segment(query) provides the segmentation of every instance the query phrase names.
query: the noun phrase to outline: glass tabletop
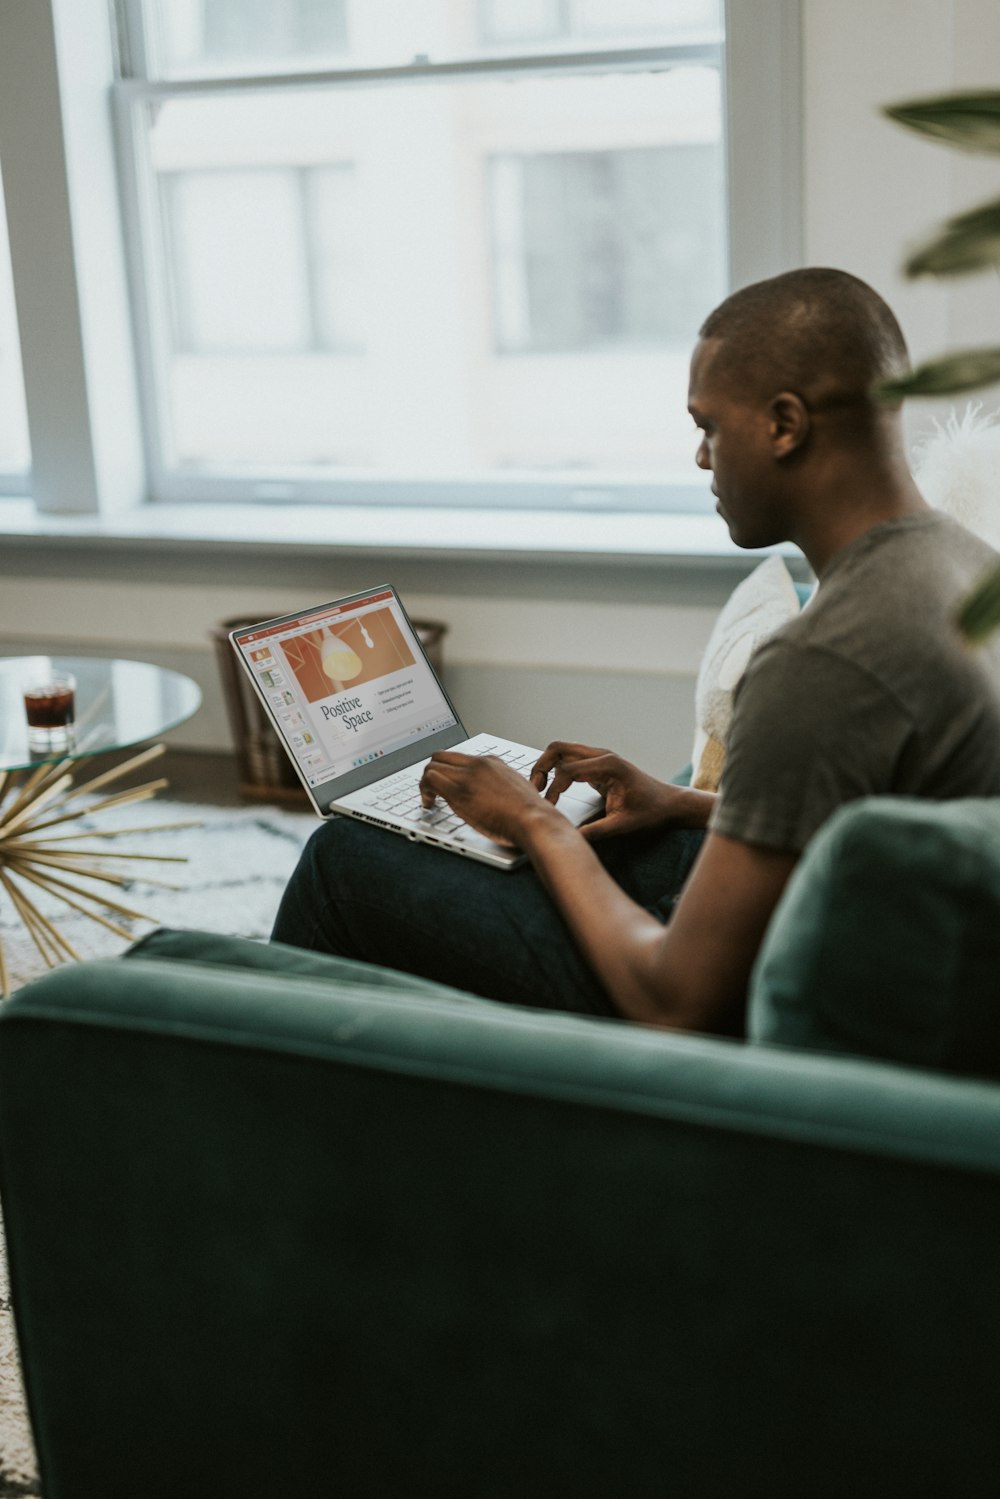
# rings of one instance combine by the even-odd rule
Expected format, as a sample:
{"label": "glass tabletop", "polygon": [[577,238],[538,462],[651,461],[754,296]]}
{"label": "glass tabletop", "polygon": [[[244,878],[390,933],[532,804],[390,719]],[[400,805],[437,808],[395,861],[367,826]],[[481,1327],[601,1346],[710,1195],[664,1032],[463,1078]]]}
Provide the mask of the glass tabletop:
{"label": "glass tabletop", "polygon": [[[189,718],[201,704],[201,690],[193,680],[177,672],[139,661],[61,656],[0,657],[0,771],[34,767],[66,756],[89,756],[136,745],[155,738]],[[76,679],[75,745],[59,754],[38,754],[30,751],[21,689],[26,679],[48,677],[54,672],[69,671]]]}

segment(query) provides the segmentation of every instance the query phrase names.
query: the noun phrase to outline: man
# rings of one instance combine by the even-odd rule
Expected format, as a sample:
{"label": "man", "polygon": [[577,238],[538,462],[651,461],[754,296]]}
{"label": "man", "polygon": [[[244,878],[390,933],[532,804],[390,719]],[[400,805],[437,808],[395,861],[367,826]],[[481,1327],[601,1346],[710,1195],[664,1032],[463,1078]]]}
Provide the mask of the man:
{"label": "man", "polygon": [[[346,821],[324,825],[308,847],[283,900],[273,937],[406,970],[493,997],[689,1030],[741,1034],[750,972],[772,913],[807,842],[837,807],[864,794],[897,793],[938,798],[1000,794],[1000,645],[973,656],[958,640],[952,618],[959,599],[997,558],[990,548],[925,504],[907,469],[899,410],[878,404],[871,388],[908,367],[904,341],[892,312],[870,287],[841,271],[813,269],[789,273],[735,292],[704,323],[691,363],[689,408],[701,435],[695,461],[712,475],[717,507],[739,547],[756,548],[789,541],[801,548],[820,583],[806,611],[758,650],[737,693],[720,795],[662,784],[611,753],[568,742],[549,745],[528,784],[499,762],[445,751],[432,757],[421,782],[426,804],[442,798],[477,829],[525,850],[531,867],[503,875]],[[604,816],[580,832],[553,805],[572,781],[587,781],[605,797]]]}

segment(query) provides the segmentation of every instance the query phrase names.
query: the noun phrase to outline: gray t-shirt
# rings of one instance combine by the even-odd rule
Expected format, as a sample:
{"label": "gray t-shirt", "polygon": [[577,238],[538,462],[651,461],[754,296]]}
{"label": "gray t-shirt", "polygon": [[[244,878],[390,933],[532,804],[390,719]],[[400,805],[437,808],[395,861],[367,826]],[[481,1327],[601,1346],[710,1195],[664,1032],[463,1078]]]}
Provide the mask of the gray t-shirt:
{"label": "gray t-shirt", "polygon": [[758,648],[735,696],[720,794],[710,825],[714,831],[754,844],[800,853],[820,826],[840,805],[865,795],[891,793],[939,799],[1000,794],[1000,632],[982,647],[970,650],[959,637],[954,620],[957,604],[1000,558],[994,550],[947,517],[931,510],[879,525],[838,553],[822,576],[817,593],[800,615]]}

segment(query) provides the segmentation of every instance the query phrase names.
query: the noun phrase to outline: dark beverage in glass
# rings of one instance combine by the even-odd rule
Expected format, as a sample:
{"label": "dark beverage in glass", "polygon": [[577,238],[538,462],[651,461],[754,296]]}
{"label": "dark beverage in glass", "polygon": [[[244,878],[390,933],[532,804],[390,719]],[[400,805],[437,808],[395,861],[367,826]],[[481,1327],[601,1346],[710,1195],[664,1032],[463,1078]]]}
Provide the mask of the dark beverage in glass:
{"label": "dark beverage in glass", "polygon": [[71,746],[75,713],[75,680],[70,673],[54,673],[47,678],[24,685],[24,702],[28,731],[29,749],[34,753],[58,752]]}

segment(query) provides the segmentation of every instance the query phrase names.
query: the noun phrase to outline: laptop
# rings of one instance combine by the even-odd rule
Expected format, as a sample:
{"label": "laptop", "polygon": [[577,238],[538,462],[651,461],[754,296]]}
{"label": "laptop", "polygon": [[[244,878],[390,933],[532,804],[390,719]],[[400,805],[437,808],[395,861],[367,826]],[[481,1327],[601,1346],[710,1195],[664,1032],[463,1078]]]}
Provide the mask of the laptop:
{"label": "laptop", "polygon": [[[231,631],[229,638],[319,817],[351,816],[393,832],[506,870],[525,860],[519,851],[495,842],[470,828],[441,800],[428,810],[421,803],[417,786],[430,754],[441,749],[498,757],[527,778],[541,751],[485,732],[469,737],[452,703],[430,663],[394,587],[382,585],[360,593]],[[591,788],[580,784],[562,794],[557,809],[578,826],[601,810],[601,797]]]}

